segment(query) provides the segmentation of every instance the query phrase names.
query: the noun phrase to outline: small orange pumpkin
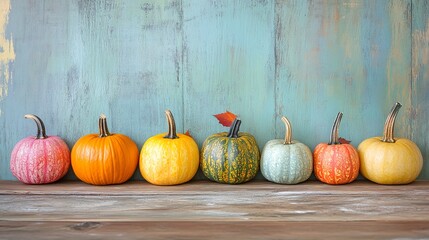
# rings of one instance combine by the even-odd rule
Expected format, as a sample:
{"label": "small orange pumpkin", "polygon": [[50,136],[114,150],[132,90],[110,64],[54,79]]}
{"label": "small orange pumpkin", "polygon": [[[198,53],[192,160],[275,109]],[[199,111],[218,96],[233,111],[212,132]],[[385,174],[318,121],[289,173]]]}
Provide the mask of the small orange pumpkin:
{"label": "small orange pumpkin", "polygon": [[99,185],[119,184],[128,180],[133,174],[137,168],[139,151],[137,146],[129,137],[122,134],[110,133],[107,126],[106,116],[102,114],[99,119],[99,134],[89,134],[79,139],[75,144],[72,150],[71,157],[71,164],[74,172],[79,179],[88,184]]}
{"label": "small orange pumpkin", "polygon": [[335,120],[331,133],[330,142],[328,143],[321,143],[317,145],[314,151],[314,172],[317,178],[324,183],[336,185],[349,183],[355,180],[359,173],[360,162],[358,152],[351,144],[339,142],[338,131],[339,126],[343,114],[339,112]]}

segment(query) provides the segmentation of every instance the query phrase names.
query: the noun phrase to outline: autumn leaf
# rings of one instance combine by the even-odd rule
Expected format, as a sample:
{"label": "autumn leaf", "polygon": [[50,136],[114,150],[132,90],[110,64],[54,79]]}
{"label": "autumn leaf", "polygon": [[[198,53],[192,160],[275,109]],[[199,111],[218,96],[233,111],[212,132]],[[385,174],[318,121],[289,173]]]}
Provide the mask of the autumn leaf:
{"label": "autumn leaf", "polygon": [[189,128],[184,134],[192,138],[193,138],[190,133],[190,132]]}
{"label": "autumn leaf", "polygon": [[227,111],[226,112],[218,114],[215,114],[214,117],[216,117],[218,119],[219,123],[226,127],[230,127],[237,116],[234,113]]}
{"label": "autumn leaf", "polygon": [[342,144],[349,144],[351,141],[341,137],[337,140]]}

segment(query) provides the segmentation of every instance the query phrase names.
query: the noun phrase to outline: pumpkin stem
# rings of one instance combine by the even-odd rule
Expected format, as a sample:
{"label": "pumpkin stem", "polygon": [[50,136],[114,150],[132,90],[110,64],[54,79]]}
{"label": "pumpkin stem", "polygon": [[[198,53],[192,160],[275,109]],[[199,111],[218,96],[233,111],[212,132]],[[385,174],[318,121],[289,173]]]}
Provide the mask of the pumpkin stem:
{"label": "pumpkin stem", "polygon": [[101,114],[99,118],[99,137],[106,137],[111,135],[108,129],[107,122],[107,117],[103,114]]}
{"label": "pumpkin stem", "polygon": [[338,131],[339,127],[343,114],[342,112],[339,112],[334,122],[331,132],[329,145],[336,144],[342,144],[339,141]]}
{"label": "pumpkin stem", "polygon": [[239,136],[238,134],[241,123],[241,120],[237,118],[236,117],[230,127],[229,133],[228,133],[227,137],[232,138],[238,138]]}
{"label": "pumpkin stem", "polygon": [[283,117],[280,119],[284,122],[286,130],[285,133],[285,137],[284,144],[287,145],[292,144],[292,130],[290,122],[287,118],[283,116]]}
{"label": "pumpkin stem", "polygon": [[164,138],[174,139],[178,138],[176,131],[176,127],[175,122],[173,115],[170,110],[166,110],[165,113],[167,119],[168,125],[168,131],[167,135],[164,136]]}
{"label": "pumpkin stem", "polygon": [[37,126],[37,132],[36,139],[43,139],[47,138],[47,137],[44,124],[42,120],[37,116],[32,114],[26,114],[24,117],[27,119],[31,119],[35,121]]}
{"label": "pumpkin stem", "polygon": [[394,106],[392,108],[387,118],[384,126],[383,137],[382,141],[385,142],[393,143],[395,142],[394,135],[394,126],[396,117],[399,111],[399,109],[403,106],[398,102],[396,102]]}

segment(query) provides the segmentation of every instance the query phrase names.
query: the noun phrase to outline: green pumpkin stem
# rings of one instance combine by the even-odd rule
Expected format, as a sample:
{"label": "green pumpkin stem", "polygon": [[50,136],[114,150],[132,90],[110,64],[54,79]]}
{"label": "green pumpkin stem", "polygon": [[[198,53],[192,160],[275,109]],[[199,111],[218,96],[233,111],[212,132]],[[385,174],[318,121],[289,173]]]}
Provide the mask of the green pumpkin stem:
{"label": "green pumpkin stem", "polygon": [[338,144],[342,144],[339,141],[339,136],[338,132],[339,126],[340,125],[343,114],[342,112],[339,112],[334,122],[331,132],[329,145]]}
{"label": "green pumpkin stem", "polygon": [[175,122],[173,115],[170,110],[166,110],[165,113],[167,119],[168,125],[168,131],[167,135],[163,136],[165,137],[163,138],[174,139],[178,138],[176,131],[176,127]]}
{"label": "green pumpkin stem", "polygon": [[30,119],[34,120],[37,126],[37,132],[36,139],[44,139],[48,137],[46,134],[45,127],[43,122],[38,116],[31,114],[27,114],[24,116],[26,119]]}
{"label": "green pumpkin stem", "polygon": [[107,117],[103,114],[101,114],[99,118],[99,137],[106,137],[111,135],[108,129],[107,122]]}
{"label": "green pumpkin stem", "polygon": [[384,127],[383,136],[382,141],[385,142],[393,143],[395,142],[394,135],[394,126],[396,117],[399,111],[402,106],[399,102],[396,102],[394,106],[392,108],[386,120]]}
{"label": "green pumpkin stem", "polygon": [[292,130],[290,122],[287,118],[283,116],[281,119],[285,125],[286,130],[285,131],[285,137],[284,144],[287,145],[292,144]]}
{"label": "green pumpkin stem", "polygon": [[241,120],[237,118],[236,117],[230,127],[229,133],[228,133],[227,137],[232,138],[237,138],[239,137],[238,132],[239,134],[239,129],[241,124]]}

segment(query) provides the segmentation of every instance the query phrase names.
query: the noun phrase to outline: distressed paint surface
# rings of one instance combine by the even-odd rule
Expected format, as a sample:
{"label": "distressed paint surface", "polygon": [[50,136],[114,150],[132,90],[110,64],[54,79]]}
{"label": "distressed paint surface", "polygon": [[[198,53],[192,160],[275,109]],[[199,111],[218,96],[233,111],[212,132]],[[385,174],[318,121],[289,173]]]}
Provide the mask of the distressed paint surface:
{"label": "distressed paint surface", "polygon": [[[110,130],[130,136],[140,148],[149,137],[167,130],[163,113],[167,108],[174,112],[179,133],[189,130],[200,146],[206,137],[214,133],[226,131],[212,115],[228,110],[237,114],[243,122],[242,131],[252,133],[261,149],[268,140],[282,137],[283,131],[279,116],[285,115],[293,122],[295,138],[313,149],[319,142],[327,142],[333,116],[339,111],[345,112],[340,134],[356,146],[364,139],[381,134],[387,113],[395,101],[399,101],[405,106],[398,116],[395,133],[399,137],[412,138],[421,149],[425,160],[429,158],[428,121],[429,59],[429,20],[428,0],[351,0],[341,1],[219,0],[215,1],[177,0],[94,0],[54,0],[34,1],[6,0],[0,2],[0,179],[14,179],[8,168],[12,148],[21,139],[34,133],[33,125],[22,120],[24,114],[35,113],[44,119],[50,135],[62,136],[70,147],[83,135],[97,132],[97,117],[103,112],[110,118]],[[429,165],[425,164],[420,179],[429,179]],[[137,170],[133,178],[142,179]],[[66,178],[75,179],[71,171]],[[195,178],[204,178],[200,171]]]}
{"label": "distressed paint surface", "polygon": [[429,179],[429,95],[429,1],[423,0],[413,0],[412,31],[412,77],[411,81],[412,87],[412,102],[413,106],[411,126],[412,126],[412,133],[411,138],[419,147],[422,152],[424,161],[423,165],[423,169],[420,176],[421,179]]}
{"label": "distressed paint surface", "polygon": [[[313,149],[320,141],[327,143],[332,120],[338,111],[344,112],[344,119],[340,132],[341,136],[352,141],[355,146],[367,137],[381,134],[385,118],[392,104],[396,101],[400,101],[409,106],[409,81],[401,76],[410,74],[410,25],[403,24],[408,14],[408,5],[402,1],[344,1],[340,3],[333,1],[277,1],[277,23],[276,46],[277,61],[276,80],[276,99],[277,114],[288,116],[296,127],[295,136]],[[402,114],[398,123],[398,133],[407,133],[401,128],[409,125],[406,116]],[[277,121],[277,129],[281,129],[281,122]],[[281,131],[277,131],[277,136],[280,137]]]}
{"label": "distressed paint surface", "polygon": [[[6,27],[8,22],[10,9],[11,9],[11,5],[9,0],[4,0],[0,2],[0,75],[0,101],[7,96],[11,77],[9,66],[10,63],[15,60],[15,54],[13,44],[11,37],[7,36],[5,32],[6,32]],[[2,112],[0,107],[0,117]]]}

